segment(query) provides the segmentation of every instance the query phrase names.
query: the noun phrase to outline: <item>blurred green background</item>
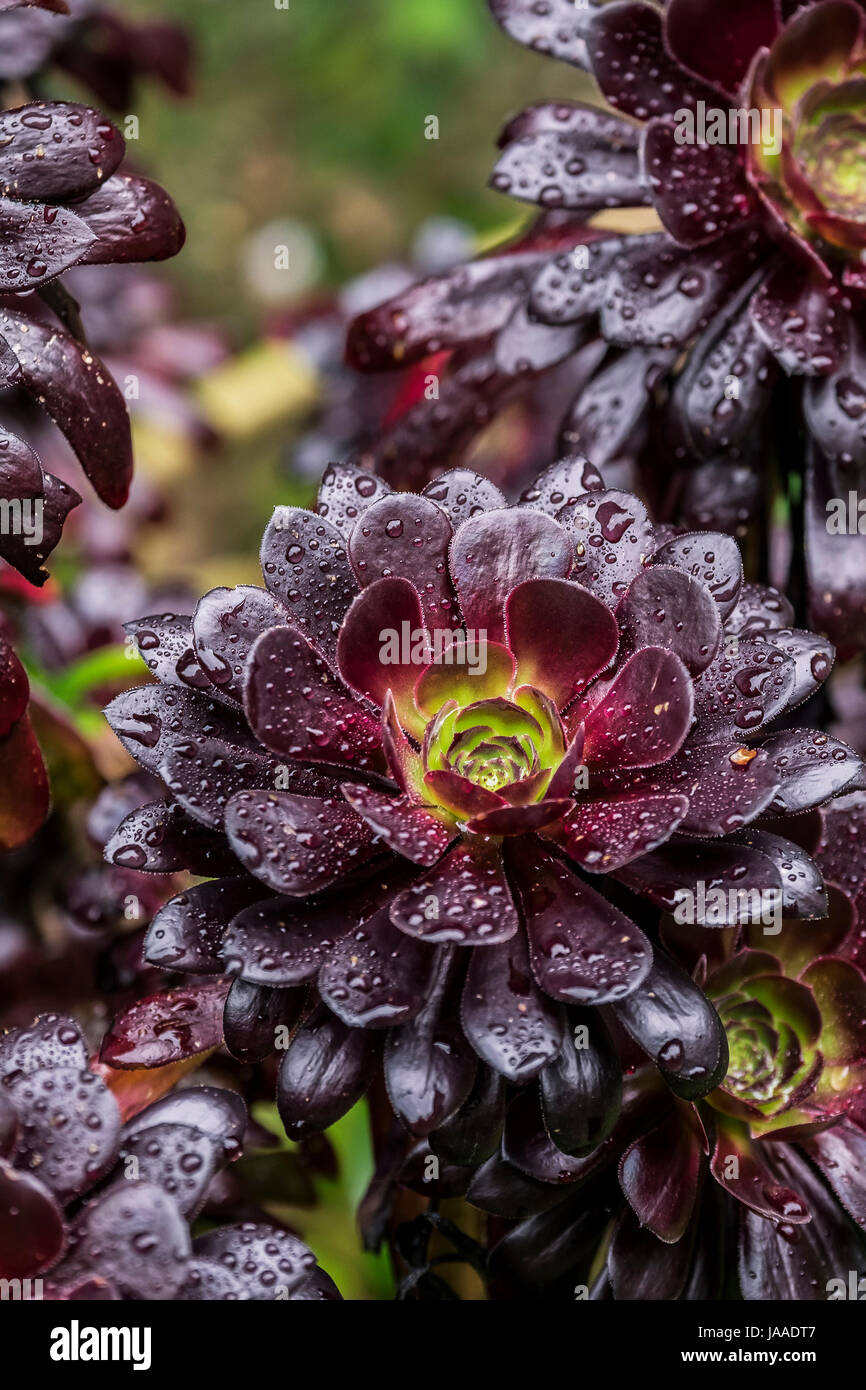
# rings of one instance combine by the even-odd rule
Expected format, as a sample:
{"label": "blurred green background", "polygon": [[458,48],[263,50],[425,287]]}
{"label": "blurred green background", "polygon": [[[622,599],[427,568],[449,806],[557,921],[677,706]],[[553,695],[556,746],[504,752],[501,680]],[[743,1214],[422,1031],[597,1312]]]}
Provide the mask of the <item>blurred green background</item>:
{"label": "blurred green background", "polygon": [[[197,48],[197,87],[193,100],[176,104],[151,85],[140,97],[140,157],[176,195],[187,221],[190,242],[176,270],[188,288],[194,311],[224,314],[241,328],[253,326],[240,270],[245,237],[269,220],[286,215],[306,221],[322,237],[326,279],[332,284],[405,250],[417,225],[432,214],[463,217],[485,233],[511,224],[520,210],[486,188],[497,132],[506,117],[529,101],[551,95],[575,96],[587,82],[581,73],[535,55],[511,42],[492,20],[484,0],[289,0],[289,9],[277,9],[271,0],[129,0],[123,10],[171,18],[189,26]],[[439,117],[439,140],[425,140],[425,118]]]}

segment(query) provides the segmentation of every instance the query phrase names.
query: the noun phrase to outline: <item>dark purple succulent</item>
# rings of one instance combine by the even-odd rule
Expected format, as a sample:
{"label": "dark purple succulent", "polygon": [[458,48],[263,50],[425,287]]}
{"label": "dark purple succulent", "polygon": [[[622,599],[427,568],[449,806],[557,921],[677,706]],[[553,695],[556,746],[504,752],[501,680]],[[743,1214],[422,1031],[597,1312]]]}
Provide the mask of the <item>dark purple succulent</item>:
{"label": "dark purple succulent", "polygon": [[210,1187],[227,1164],[240,1157],[247,1120],[245,1102],[233,1091],[198,1086],[172,1093],[136,1113],[122,1113],[111,1089],[91,1065],[81,1032],[73,1019],[48,1014],[0,1036],[0,1277],[21,1283],[31,1296],[62,1300],[327,1300],[341,1297],[306,1245],[285,1229],[259,1222],[222,1225],[192,1238],[190,1226],[207,1202]]}
{"label": "dark purple succulent", "polygon": [[156,78],[177,96],[190,93],[192,52],[189,35],[182,26],[160,20],[132,20],[96,0],[25,0],[20,4],[4,4],[0,10],[0,78],[9,82],[38,77],[51,66],[61,69],[93,91],[101,103],[116,111],[129,112],[139,78]]}
{"label": "dark purple succulent", "polygon": [[[785,922],[778,936],[770,938],[755,925],[719,931],[664,922],[661,935],[672,957],[701,982],[724,1024],[730,1057],[727,1075],[717,1089],[693,1105],[668,1092],[645,1065],[631,1072],[619,1121],[611,1135],[590,1153],[564,1152],[542,1079],[540,1094],[518,1096],[507,1113],[501,1148],[474,1172],[444,1174],[445,1185],[509,1224],[490,1252],[487,1272],[497,1284],[556,1295],[626,1299],[834,1300],[851,1297],[849,1270],[862,1271],[866,1255],[866,983],[862,971],[863,935],[852,917],[852,874],[843,890],[835,889],[831,915],[820,923]],[[857,792],[818,812],[816,857],[833,877],[859,844],[866,798]],[[402,1180],[424,1191],[409,1163]]]}
{"label": "dark purple succulent", "polygon": [[[596,1145],[617,1116],[620,1071],[597,1009],[609,1006],[676,1094],[692,1101],[718,1085],[728,1063],[723,1025],[700,989],[658,945],[658,915],[691,900],[694,921],[727,925],[769,910],[802,920],[824,917],[827,900],[818,868],[788,833],[793,818],[856,784],[862,765],[851,749],[817,730],[770,726],[821,686],[834,659],[828,642],[792,627],[791,607],[778,591],[744,583],[738,546],[724,534],[657,531],[636,497],[606,488],[585,459],[554,464],[512,508],[486,479],[457,469],[418,494],[392,493],[378,478],[335,464],[325,472],[316,513],[278,506],[261,545],[264,588],[213,589],[190,617],[157,614],[129,626],[156,680],[114,700],[106,715],[128,752],[165,783],[166,796],[127,815],[105,848],[109,862],[143,870],[189,869],[209,879],[166,904],[149,927],[145,955],[152,965],[219,979],[147,1001],[113,1025],[104,1057],[117,1066],[166,1063],[166,1017],[195,1016],[193,1052],[218,1045],[224,1035],[229,1050],[249,1059],[284,1047],[277,1098],[290,1135],[331,1124],[362,1094],[377,1069],[380,1043],[390,1104],[412,1134],[462,1146],[495,1142],[505,1088],[541,1078],[579,1147]],[[599,1113],[571,1112],[574,1009],[598,1041],[606,1086]]]}
{"label": "dark purple succulent", "polygon": [[[420,283],[358,318],[349,334],[349,358],[364,371],[401,367],[437,350],[452,353],[436,399],[420,403],[366,450],[394,478],[443,465],[512,398],[567,361],[575,363],[575,394],[562,422],[562,451],[583,451],[610,474],[611,465],[638,466],[657,515],[732,530],[753,518],[767,525],[780,490],[806,542],[808,575],[795,566],[794,595],[805,614],[805,586],[810,592],[810,625],[828,633],[843,653],[866,647],[866,544],[857,506],[842,528],[830,518],[837,504],[862,491],[866,464],[866,355],[863,310],[866,215],[862,178],[866,133],[866,16],[859,0],[670,0],[663,8],[627,0],[576,7],[568,0],[489,0],[494,16],[512,37],[540,52],[591,71],[612,111],[581,102],[548,100],[529,107],[505,125],[492,186],[541,208],[540,220],[527,239]],[[562,239],[554,252],[544,246],[553,231]],[[631,232],[636,208],[646,230]]]}

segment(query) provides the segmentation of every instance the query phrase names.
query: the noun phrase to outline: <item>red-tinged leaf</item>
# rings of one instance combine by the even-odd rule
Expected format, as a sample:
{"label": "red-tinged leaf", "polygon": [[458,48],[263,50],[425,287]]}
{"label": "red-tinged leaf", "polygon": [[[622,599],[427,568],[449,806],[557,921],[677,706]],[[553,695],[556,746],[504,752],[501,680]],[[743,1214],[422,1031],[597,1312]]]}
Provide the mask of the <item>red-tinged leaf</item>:
{"label": "red-tinged leaf", "polygon": [[245,791],[237,794],[228,804],[225,817],[225,830],[232,849],[248,871],[279,893],[302,897],[326,887],[366,861],[377,852],[378,842],[364,820],[342,800],[328,800],[283,792]]}
{"label": "red-tinged leaf", "polygon": [[263,632],[254,642],[246,664],[244,701],[250,727],[262,744],[281,757],[354,768],[358,771],[385,771],[380,723],[362,703],[350,694],[303,635],[293,627],[283,626]]}
{"label": "red-tinged leaf", "polygon": [[430,873],[422,877],[395,898],[390,907],[391,920],[401,931],[431,943],[485,946],[508,940],[518,930],[518,920],[497,848],[490,842],[461,840]]}
{"label": "red-tinged leaf", "polygon": [[51,801],[49,780],[40,749],[28,718],[24,717],[15,725],[10,733],[0,741],[0,849],[7,850],[18,848],[32,838],[47,818]]}
{"label": "red-tinged leaf", "polygon": [[174,202],[160,186],[151,180],[131,175],[114,175],[75,207],[76,213],[95,237],[81,258],[81,264],[136,263],[165,259],[178,253],[184,244],[185,229]]}
{"label": "red-tinged leaf", "polygon": [[572,569],[573,553],[568,536],[553,519],[533,508],[489,512],[472,518],[457,530],[452,546],[450,565],[465,623],[480,637],[499,644],[505,640],[504,604],[510,592],[523,581],[539,577],[567,578]]}
{"label": "red-tinged leaf", "polygon": [[120,1070],[97,1061],[92,1063],[92,1070],[101,1077],[112,1093],[124,1124],[140,1113],[172,1092],[181,1080],[207,1060],[209,1053],[199,1053],[179,1061],[149,1068],[136,1068]]}
{"label": "red-tinged leaf", "polygon": [[341,626],[337,643],[337,658],[340,674],[348,685],[383,708],[388,690],[393,694],[401,724],[410,732],[423,736],[423,723],[414,707],[413,691],[419,676],[429,663],[430,657],[420,598],[416,589],[404,578],[390,577],[376,580],[354,600]]}
{"label": "red-tinged leaf", "polygon": [[126,501],[132,474],[132,459],[130,426],[122,394],[101,361],[90,350],[57,325],[40,322],[6,306],[0,312],[0,331],[20,363],[23,386],[37,399],[67,439],[101,500],[117,509]]}
{"label": "red-tinged leaf", "polygon": [[468,642],[459,638],[443,652],[441,660],[434,661],[418,678],[414,693],[415,703],[423,715],[432,720],[449,700],[455,701],[461,708],[482,700],[496,698],[511,690],[515,682],[516,666],[513,656],[505,646],[472,638]]}
{"label": "red-tinged leaf", "polygon": [[29,683],[25,670],[13,648],[0,632],[0,738],[6,737],[26,712],[30,693]]}
{"label": "red-tinged leaf", "polygon": [[618,624],[605,604],[581,586],[562,579],[531,579],[517,586],[508,596],[505,607],[507,644],[517,660],[517,683],[530,685],[545,692],[561,710],[614,660],[619,642]]}
{"label": "red-tinged leaf", "polygon": [[716,1181],[741,1203],[770,1221],[783,1221],[792,1225],[801,1225],[812,1218],[806,1201],[801,1195],[780,1183],[765,1161],[766,1149],[750,1141],[747,1125],[716,1113],[716,1145],[711,1160],[711,1170]]}
{"label": "red-tinged leaf", "polygon": [[702,1149],[694,1123],[677,1107],[658,1126],[636,1140],[622,1157],[619,1167],[620,1184],[641,1225],[648,1228],[662,1241],[673,1244],[684,1236],[694,1211],[699,1192]]}
{"label": "red-tinged leaf", "polygon": [[18,293],[41,286],[84,258],[95,241],[95,234],[80,217],[67,208],[52,207],[0,198],[0,289],[6,293]]}
{"label": "red-tinged leaf", "polygon": [[223,1037],[222,1014],[230,982],[221,978],[201,984],[150,996],[135,1003],[113,1020],[100,1048],[100,1061],[118,1069],[157,1068],[184,1061],[198,1054],[211,1051],[220,1045]]}
{"label": "red-tinged leaf", "polygon": [[4,196],[47,202],[83,197],[94,190],[114,172],[123,157],[125,145],[119,131],[98,111],[75,102],[32,102],[0,114],[0,187]]}
{"label": "red-tinged leaf", "polygon": [[776,0],[671,0],[665,13],[665,38],[670,53],[684,68],[735,97],[749,69],[753,55],[758,49],[771,46],[780,28]]}
{"label": "red-tinged leaf", "polygon": [[666,762],[679,751],[691,727],[694,699],[691,678],[681,660],[672,653],[656,647],[644,647],[629,658],[613,680],[599,696],[585,715],[578,706],[570,718],[572,726],[583,721],[585,728],[584,758],[587,762],[605,768],[643,768]]}
{"label": "red-tinged leaf", "polygon": [[[576,502],[588,492],[604,490],[603,480],[594,465],[582,455],[568,455],[546,468],[521,495],[519,505],[543,511],[554,517],[566,506]],[[590,256],[597,248],[590,247]]]}
{"label": "red-tinged leaf", "polygon": [[[654,119],[646,128],[642,149],[644,172],[652,191],[652,200],[666,229],[678,244],[697,247],[711,243],[728,233],[738,231],[755,210],[755,195],[749,187],[735,152],[726,146],[676,143],[680,128],[668,119]],[[688,197],[677,196],[688,188]]]}
{"label": "red-tinged leaf", "polygon": [[689,75],[670,55],[665,46],[661,13],[648,4],[619,1],[605,6],[595,18],[590,31],[588,44],[592,70],[607,101],[617,109],[641,121],[684,108],[694,108],[698,100],[703,99],[711,106],[718,104],[719,93],[712,87]]}
{"label": "red-tinged leaf", "polygon": [[377,835],[395,852],[424,867],[431,867],[442,855],[457,835],[457,828],[450,820],[423,807],[411,804],[405,797],[396,797],[361,784],[342,784],[343,795]]}
{"label": "red-tinged leaf", "polygon": [[66,1243],[66,1230],[61,1209],[53,1195],[34,1174],[18,1171],[3,1160],[0,1164],[0,1277],[11,1280],[30,1277],[55,1264],[62,1254]]}
{"label": "red-tinged leaf", "polygon": [[551,997],[567,1003],[599,1005],[622,999],[639,987],[652,966],[652,953],[649,943],[634,923],[537,842],[522,840],[513,844],[510,864],[529,941],[531,967],[539,987]]}

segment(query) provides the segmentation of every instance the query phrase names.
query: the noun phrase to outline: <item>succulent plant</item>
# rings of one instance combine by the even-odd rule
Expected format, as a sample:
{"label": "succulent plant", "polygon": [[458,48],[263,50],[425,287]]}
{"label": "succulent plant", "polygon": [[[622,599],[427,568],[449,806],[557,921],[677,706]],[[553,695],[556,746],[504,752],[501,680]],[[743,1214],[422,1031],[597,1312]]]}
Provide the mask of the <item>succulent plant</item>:
{"label": "succulent plant", "polygon": [[[850,1296],[847,1271],[862,1269],[866,1246],[866,1089],[866,982],[862,970],[862,937],[845,910],[836,910],[822,923],[787,922],[773,939],[754,926],[717,930],[662,924],[662,939],[683,968],[696,973],[724,1023],[731,1058],[724,1082],[695,1105],[669,1094],[644,1066],[630,1074],[618,1127],[600,1147],[576,1161],[560,1151],[542,1097],[518,1098],[507,1113],[501,1150],[460,1182],[453,1168],[449,1180],[485,1210],[514,1221],[489,1256],[490,1275],[525,1290],[538,1286],[549,1296],[583,1285],[583,1297],[630,1299],[824,1300]],[[865,804],[860,792],[821,812],[817,860],[843,855],[859,834]],[[409,1166],[404,1177],[419,1189]]]}
{"label": "succulent plant", "polygon": [[[365,371],[399,367],[446,352],[437,399],[420,403],[366,450],[391,478],[434,470],[472,439],[508,401],[569,360],[576,370],[574,398],[562,421],[562,449],[586,452],[615,481],[637,466],[657,517],[731,530],[771,514],[780,490],[806,543],[811,625],[830,634],[843,654],[866,646],[865,544],[857,517],[837,534],[827,510],[860,486],[866,466],[862,159],[866,15],[854,0],[797,3],[672,0],[662,9],[642,2],[576,6],[567,1],[490,0],[494,17],[519,43],[592,72],[610,109],[568,100],[534,103],[506,124],[492,186],[541,208],[540,220],[518,242],[418,284],[358,318],[349,334],[349,360]],[[804,620],[806,577],[797,571],[791,587]],[[649,230],[629,230],[635,208]]]}
{"label": "succulent plant", "polygon": [[130,1107],[91,1066],[83,1036],[73,1019],[50,1014],[38,1017],[30,1027],[10,1030],[0,1038],[0,1270],[3,1280],[42,1281],[41,1297],[62,1300],[108,1299],[163,1300],[314,1300],[339,1298],[339,1294],[307,1246],[283,1228],[252,1222],[220,1226],[191,1238],[190,1225],[206,1203],[211,1182],[228,1163],[240,1156],[247,1120],[245,1102],[233,1092],[213,1087],[192,1087],[169,1095],[144,1108]]}
{"label": "succulent plant", "polygon": [[[156,680],[115,699],[106,714],[126,749],[165,784],[166,796],[128,814],[105,847],[109,862],[146,871],[189,869],[210,879],[173,899],[152,920],[144,952],[153,965],[219,980],[148,1000],[114,1023],[103,1059],[134,1067],[167,1057],[153,1042],[166,1016],[196,1018],[191,1051],[218,1044],[223,1000],[225,1042],[236,1055],[264,1057],[285,1034],[277,1101],[290,1135],[327,1127],[362,1094],[381,1063],[392,1106],[408,1130],[459,1152],[496,1143],[505,1083],[522,1086],[540,1076],[577,1149],[596,1146],[616,1119],[621,1072],[598,1009],[608,1005],[676,1094],[692,1101],[721,1083],[728,1059],[718,1014],[689,975],[658,946],[657,917],[690,901],[695,921],[725,925],[756,917],[823,918],[828,904],[818,869],[787,831],[798,815],[859,784],[861,761],[847,746],[817,730],[770,726],[819,687],[833,664],[829,643],[791,627],[791,609],[778,591],[744,583],[737,544],[723,535],[658,532],[637,498],[605,487],[583,458],[554,464],[512,508],[486,479],[457,469],[418,494],[391,493],[378,478],[335,464],[324,475],[316,513],[278,506],[261,545],[264,588],[213,589],[190,617],[154,614],[128,626]],[[573,1027],[589,1027],[600,1060],[592,1077],[573,1073]],[[597,1113],[579,1103],[587,1085],[600,1097]]]}
{"label": "succulent plant", "polygon": [[100,101],[112,110],[129,112],[139,78],[154,77],[179,96],[190,91],[192,54],[188,33],[182,26],[160,20],[133,20],[96,0],[24,0],[19,4],[4,4],[0,10],[0,78],[9,82],[41,76],[49,67],[57,67],[91,89]]}

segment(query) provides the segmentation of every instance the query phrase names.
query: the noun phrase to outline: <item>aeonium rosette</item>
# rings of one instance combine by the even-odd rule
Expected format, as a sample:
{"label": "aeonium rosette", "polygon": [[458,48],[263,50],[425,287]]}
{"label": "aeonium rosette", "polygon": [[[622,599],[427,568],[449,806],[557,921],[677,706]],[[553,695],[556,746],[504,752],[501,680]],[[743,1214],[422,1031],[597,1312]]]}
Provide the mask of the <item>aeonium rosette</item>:
{"label": "aeonium rosette", "polygon": [[246,1105],[238,1094],[216,1086],[190,1087],[145,1104],[146,1089],[92,1065],[82,1032],[73,1018],[44,1013],[25,1028],[14,1028],[0,1035],[0,1278],[24,1282],[25,1296],[58,1300],[257,1300],[313,1301],[339,1299],[339,1293],[308,1247],[285,1229],[260,1220],[220,1225],[192,1237],[190,1226],[209,1203],[212,1183],[229,1164],[241,1156],[247,1123]]}
{"label": "aeonium rosette", "polygon": [[[737,544],[723,535],[657,532],[637,498],[605,487],[587,460],[571,458],[549,468],[520,505],[509,507],[490,482],[461,469],[443,476],[419,495],[392,493],[375,476],[334,465],[324,476],[317,513],[279,506],[262,542],[263,587],[211,590],[190,617],[147,617],[131,626],[156,681],[119,696],[107,718],[128,750],[165,783],[166,797],[127,815],[107,845],[107,858],[128,867],[166,871],[186,867],[211,879],[170,901],[150,925],[145,953],[152,964],[200,975],[224,975],[226,1042],[247,1056],[273,1051],[276,1023],[290,1033],[277,1095],[292,1133],[329,1125],[365,1090],[384,1036],[384,1072],[393,1108],[412,1132],[424,1137],[460,1116],[496,1128],[506,1083],[556,1076],[557,1105],[567,1112],[577,1084],[560,1057],[575,1009],[589,1011],[601,1053],[610,1056],[597,1006],[612,1006],[676,1092],[691,1099],[717,1086],[728,1065],[724,1029],[699,987],[657,944],[658,911],[691,902],[695,921],[737,922],[755,912],[819,918],[827,909],[821,877],[806,852],[783,835],[787,819],[838,793],[859,775],[860,760],[843,744],[809,728],[769,733],[769,724],[820,686],[833,661],[827,642],[791,627],[791,608],[778,592],[744,583]],[[143,1034],[157,1027],[171,995],[115,1022],[107,1060],[133,1066]]]}
{"label": "aeonium rosette", "polygon": [[[705,1098],[691,1103],[666,1091],[650,1068],[638,1065],[629,1077],[620,1119],[605,1142],[577,1160],[561,1150],[544,1095],[516,1099],[507,1113],[502,1149],[475,1170],[468,1185],[469,1202],[514,1222],[490,1253],[490,1273],[521,1288],[593,1285],[593,1296],[626,1299],[833,1299],[851,1296],[847,1270],[862,1271],[866,1255],[866,981],[859,963],[863,946],[851,895],[832,887],[830,915],[818,923],[786,920],[775,937],[756,925],[718,930],[662,922],[662,938],[673,959],[701,980],[724,1025],[729,1053],[728,1074]],[[836,876],[832,862],[852,851],[850,841],[862,822],[864,798],[859,792],[819,811],[816,858]],[[555,1230],[558,1241],[551,1260],[540,1258]],[[409,1165],[403,1179],[421,1190]]]}
{"label": "aeonium rosette", "polygon": [[863,538],[854,524],[828,525],[831,508],[859,488],[866,462],[866,341],[862,332],[866,214],[863,177],[866,15],[858,0],[679,0],[665,3],[488,0],[495,19],[518,43],[593,74],[600,100],[549,99],[533,103],[509,119],[501,133],[492,187],[540,210],[538,220],[509,244],[423,280],[357,317],[348,336],[348,358],[363,371],[418,369],[437,376],[437,391],[359,446],[397,482],[454,457],[510,403],[547,384],[561,416],[561,449],[584,452],[618,484],[636,471],[660,518],[683,518],[691,525],[746,529],[780,490],[796,514],[803,491],[811,625],[829,633],[843,655],[866,645]]}

